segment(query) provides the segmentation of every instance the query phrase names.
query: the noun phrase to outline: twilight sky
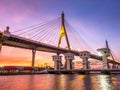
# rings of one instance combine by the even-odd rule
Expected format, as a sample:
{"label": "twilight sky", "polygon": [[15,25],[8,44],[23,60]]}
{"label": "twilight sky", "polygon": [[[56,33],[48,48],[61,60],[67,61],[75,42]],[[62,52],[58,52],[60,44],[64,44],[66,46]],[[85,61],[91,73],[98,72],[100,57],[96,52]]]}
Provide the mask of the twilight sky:
{"label": "twilight sky", "polygon": [[[115,53],[117,58],[119,58],[120,48],[119,50],[120,42],[120,15],[120,0],[0,0],[0,31],[3,31],[7,25],[10,26],[10,31],[20,29],[24,27],[33,25],[42,22],[49,20],[51,20],[60,16],[61,12],[64,11],[65,15],[65,17],[77,31],[82,38],[95,50],[98,48],[104,47],[105,45],[104,41],[107,39],[113,52]],[[30,65],[31,61],[31,52],[30,50],[26,50],[10,47],[2,47],[2,52],[0,56],[0,65],[9,64],[26,65]],[[49,63],[47,64],[53,65],[52,58],[50,56],[54,54],[47,54],[43,52],[37,52],[36,59],[36,65],[40,65],[44,63]]]}

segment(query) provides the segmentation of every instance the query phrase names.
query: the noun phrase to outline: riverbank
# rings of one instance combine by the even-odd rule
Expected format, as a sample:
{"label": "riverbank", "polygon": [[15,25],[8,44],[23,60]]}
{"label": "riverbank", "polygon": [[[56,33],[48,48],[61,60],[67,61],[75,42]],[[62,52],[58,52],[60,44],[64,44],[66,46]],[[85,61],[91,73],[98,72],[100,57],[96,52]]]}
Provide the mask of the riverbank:
{"label": "riverbank", "polygon": [[38,71],[34,72],[30,71],[32,72],[28,71],[30,72],[0,72],[0,75],[24,75],[37,74],[48,74],[48,72],[44,71]]}
{"label": "riverbank", "polygon": [[0,72],[0,75],[25,75],[38,74],[85,74],[83,75],[88,74],[109,74],[107,75],[114,74],[120,74],[120,70],[116,69],[118,70],[112,70],[114,69],[110,70],[51,70],[37,71],[21,71],[23,72],[17,71],[4,71]]}

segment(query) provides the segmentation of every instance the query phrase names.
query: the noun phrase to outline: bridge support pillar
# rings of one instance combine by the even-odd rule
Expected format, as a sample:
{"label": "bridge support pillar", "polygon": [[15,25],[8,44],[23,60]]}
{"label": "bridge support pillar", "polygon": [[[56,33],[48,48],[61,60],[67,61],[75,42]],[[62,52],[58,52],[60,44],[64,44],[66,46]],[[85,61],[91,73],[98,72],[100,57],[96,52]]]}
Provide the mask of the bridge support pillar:
{"label": "bridge support pillar", "polygon": [[102,49],[97,49],[97,50],[100,54],[102,57],[103,65],[103,69],[109,69],[109,63],[107,59],[108,56],[110,56],[110,50],[107,48],[100,48]]}
{"label": "bridge support pillar", "polygon": [[0,51],[1,53],[2,44],[1,40],[0,43]]}
{"label": "bridge support pillar", "polygon": [[118,70],[119,66],[117,63],[117,68]]}
{"label": "bridge support pillar", "polygon": [[116,69],[116,64],[114,62],[112,65],[112,69]]}
{"label": "bridge support pillar", "polygon": [[88,60],[90,57],[90,52],[86,51],[83,51],[79,52],[80,59],[81,57],[83,61],[83,69],[90,69],[90,62]]}
{"label": "bridge support pillar", "polygon": [[65,69],[69,70],[73,69],[72,59],[73,61],[74,59],[74,54],[70,53],[63,54],[65,55],[66,64],[66,68]]}
{"label": "bridge support pillar", "polygon": [[61,70],[61,64],[62,56],[57,55],[53,55],[55,56],[52,56],[54,63],[54,70]]}
{"label": "bridge support pillar", "polygon": [[32,52],[32,67],[34,67],[35,59],[36,49],[33,49]]}
{"label": "bridge support pillar", "polygon": [[88,59],[83,59],[83,69],[90,69],[90,61],[89,63]]}
{"label": "bridge support pillar", "polygon": [[3,41],[4,37],[3,39],[4,33],[0,32],[0,52],[1,52]]}

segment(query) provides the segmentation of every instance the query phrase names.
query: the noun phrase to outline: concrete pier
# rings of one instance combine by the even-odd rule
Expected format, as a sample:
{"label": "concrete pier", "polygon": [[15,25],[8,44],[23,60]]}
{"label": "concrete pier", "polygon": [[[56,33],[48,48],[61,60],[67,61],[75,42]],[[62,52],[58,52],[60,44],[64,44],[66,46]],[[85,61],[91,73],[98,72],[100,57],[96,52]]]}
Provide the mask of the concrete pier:
{"label": "concrete pier", "polygon": [[32,67],[34,67],[35,59],[36,49],[33,49],[32,52]]}
{"label": "concrete pier", "polygon": [[100,48],[102,49],[97,49],[97,50],[101,55],[103,63],[103,69],[109,69],[109,65],[108,61],[107,57],[108,58],[109,55],[110,57],[110,50],[107,48]]}
{"label": "concrete pier", "polygon": [[66,65],[66,69],[69,70],[73,69],[73,65],[72,62],[74,59],[74,54],[70,53],[65,53],[67,54],[63,54],[65,55]]}
{"label": "concrete pier", "polygon": [[62,56],[57,55],[53,55],[55,56],[52,56],[54,63],[54,70],[61,70],[61,64]]}
{"label": "concrete pier", "polygon": [[90,57],[90,52],[86,51],[83,51],[79,52],[80,59],[81,57],[83,61],[83,68],[84,70],[89,69],[90,69],[90,62],[88,60]]}

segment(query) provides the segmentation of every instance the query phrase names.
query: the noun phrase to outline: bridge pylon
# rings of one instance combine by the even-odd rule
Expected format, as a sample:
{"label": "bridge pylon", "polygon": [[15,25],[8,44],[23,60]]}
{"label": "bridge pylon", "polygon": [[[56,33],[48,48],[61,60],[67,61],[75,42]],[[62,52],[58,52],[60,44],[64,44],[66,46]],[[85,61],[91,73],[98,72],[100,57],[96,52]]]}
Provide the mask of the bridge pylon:
{"label": "bridge pylon", "polygon": [[[66,31],[65,24],[64,12],[62,12],[61,17],[61,27],[60,31],[58,44],[58,48],[60,48],[62,39],[64,36],[67,44],[67,49],[70,50],[71,50],[69,41],[68,36]],[[67,69],[68,69],[68,63],[69,61],[67,59],[65,62],[64,68]],[[70,68],[71,68],[72,62],[70,60]]]}
{"label": "bridge pylon", "polygon": [[61,17],[61,23],[62,21],[61,25],[60,34],[58,44],[58,48],[60,48],[61,44],[62,38],[65,37],[67,44],[67,49],[70,50],[71,50],[70,45],[67,34],[66,30],[65,25],[64,12],[62,12]]}
{"label": "bridge pylon", "polygon": [[[109,49],[110,55],[112,57],[113,61],[114,61],[116,60],[115,59],[109,47],[108,41],[106,39],[106,48]],[[116,65],[115,62],[114,62],[113,62],[112,67],[112,69],[116,69]]]}

